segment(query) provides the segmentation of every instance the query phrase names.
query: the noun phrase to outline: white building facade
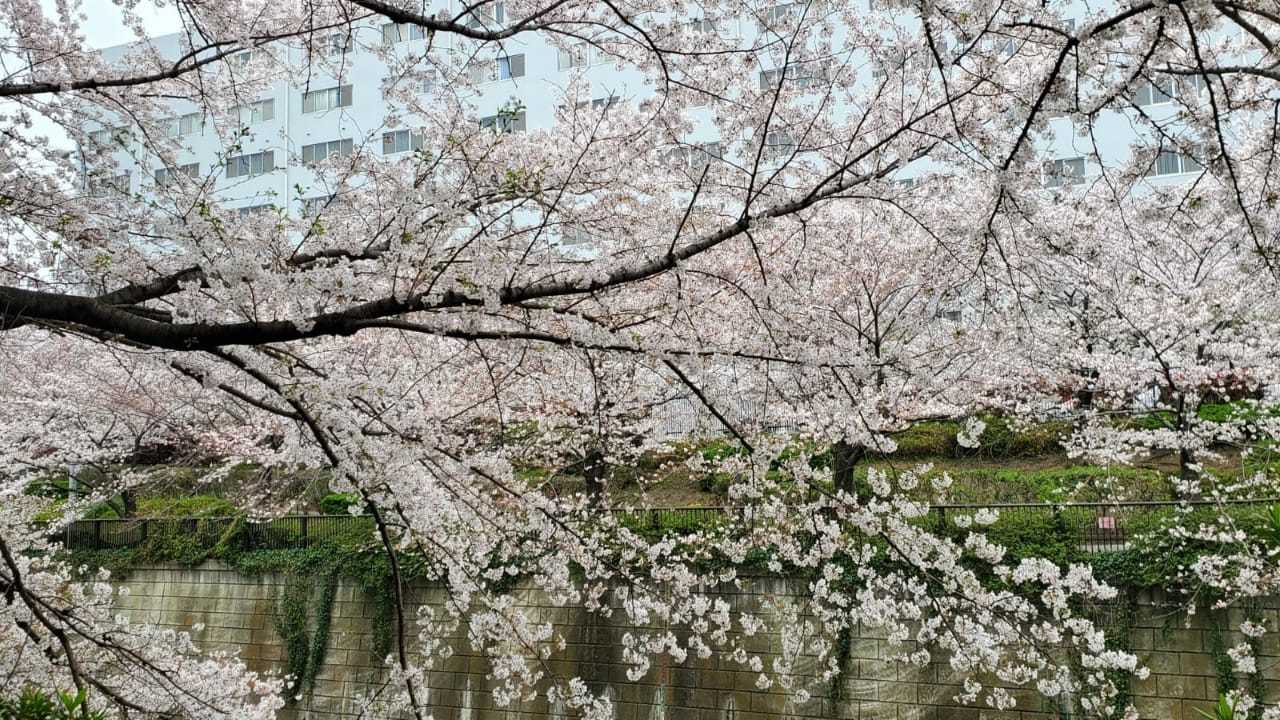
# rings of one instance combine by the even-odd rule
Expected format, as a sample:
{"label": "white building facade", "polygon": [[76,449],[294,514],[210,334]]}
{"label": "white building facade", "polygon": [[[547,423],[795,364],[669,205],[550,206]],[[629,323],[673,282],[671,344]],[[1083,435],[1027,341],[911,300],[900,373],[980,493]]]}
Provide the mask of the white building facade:
{"label": "white building facade", "polygon": [[[168,134],[178,139],[183,149],[168,167],[143,157],[128,135],[127,123],[118,128],[102,127],[91,134],[92,140],[113,148],[113,170],[95,169],[88,181],[90,191],[101,181],[141,194],[181,176],[213,180],[217,200],[227,208],[251,209],[271,207],[305,214],[328,202],[335,192],[310,167],[329,156],[352,153],[355,149],[390,156],[417,150],[421,141],[409,127],[388,123],[389,103],[382,88],[391,71],[383,54],[366,50],[376,44],[395,54],[424,53],[428,40],[419,26],[386,23],[359,26],[352,36],[337,33],[323,40],[323,52],[342,72],[317,71],[305,84],[276,81],[267,92],[244,98],[237,108],[247,133],[236,147],[229,147],[205,126],[201,107],[176,101]],[[476,123],[494,130],[516,132],[552,127],[568,81],[589,82],[594,109],[618,101],[638,102],[654,94],[641,73],[624,68],[585,44],[574,50],[553,46],[537,33],[525,33],[503,42],[501,51],[471,65]],[[1099,172],[1098,163],[1126,162],[1136,139],[1149,134],[1129,109],[1102,111],[1086,134],[1067,115],[1053,118],[1053,140],[1044,148],[1045,187],[1056,188],[1081,183]],[[1170,79],[1138,88],[1132,99],[1150,121],[1177,125],[1178,99],[1200,91],[1201,82]],[[1159,154],[1148,179],[1156,184],[1180,181],[1202,169],[1199,158],[1171,149]],[[685,141],[714,157],[724,151],[711,122],[705,122]],[[755,20],[717,22],[716,32],[749,40],[760,31]],[[503,2],[495,2],[478,21],[492,28],[506,21]],[[180,55],[180,37],[176,34],[151,40],[162,54]],[[308,62],[302,50],[279,48],[281,62],[300,67]],[[802,12],[803,3],[780,3],[766,10],[769,17]],[[898,173],[906,181],[928,171],[930,164],[925,158]],[[107,60],[125,59],[128,45],[103,50]],[[761,88],[776,80],[777,69],[758,70]],[[456,0],[431,9],[452,15],[462,11]],[[253,52],[230,57],[231,63],[253,62]],[[804,80],[789,69],[788,83]],[[765,142],[789,142],[782,134]]]}

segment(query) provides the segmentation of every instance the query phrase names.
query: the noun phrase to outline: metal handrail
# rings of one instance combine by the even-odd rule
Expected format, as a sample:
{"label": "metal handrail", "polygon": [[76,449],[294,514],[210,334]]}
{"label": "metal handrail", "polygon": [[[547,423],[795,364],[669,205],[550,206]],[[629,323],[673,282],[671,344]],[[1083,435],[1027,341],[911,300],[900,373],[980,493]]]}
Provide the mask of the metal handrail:
{"label": "metal handrail", "polygon": [[[292,515],[256,520],[243,516],[102,518],[74,521],[66,525],[61,533],[63,543],[68,547],[111,548],[131,547],[145,543],[153,530],[166,527],[189,528],[191,532],[208,532],[210,536],[222,532],[233,523],[245,522],[249,532],[243,541],[253,547],[276,549],[302,547],[373,521],[371,515],[329,514]],[[1094,511],[1098,524],[1083,531],[1082,542],[1092,547],[1101,543],[1109,547],[1118,542],[1123,545],[1126,532],[1108,512],[1122,512],[1126,509],[1187,508],[1229,505],[1236,506],[1267,506],[1280,502],[1280,498],[1240,499],[1163,500],[1110,502],[1102,501],[1051,503],[963,503],[930,505],[928,513],[946,521],[948,514],[982,510],[1039,510],[1057,514],[1077,508]],[[632,508],[613,508],[609,511],[620,516],[630,516],[655,522],[663,516],[731,515],[748,507],[744,506],[703,506],[699,507]],[[127,529],[128,534],[117,532],[122,527]]]}

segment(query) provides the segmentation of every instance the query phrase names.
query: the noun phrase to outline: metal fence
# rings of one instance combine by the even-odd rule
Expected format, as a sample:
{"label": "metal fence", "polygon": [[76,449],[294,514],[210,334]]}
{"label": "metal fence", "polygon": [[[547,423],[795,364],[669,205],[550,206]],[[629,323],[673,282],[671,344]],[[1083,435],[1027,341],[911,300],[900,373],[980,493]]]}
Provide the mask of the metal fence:
{"label": "metal fence", "polygon": [[191,543],[198,547],[212,547],[220,543],[232,544],[239,549],[286,549],[307,547],[314,544],[345,539],[358,541],[366,536],[371,538],[375,526],[371,517],[346,515],[294,515],[258,522],[249,521],[241,517],[104,519],[81,520],[70,523],[63,532],[63,541],[69,549],[104,549],[136,547],[161,536]]}
{"label": "metal fence", "polygon": [[[135,547],[161,535],[208,547],[227,542],[241,549],[276,549],[301,548],[330,541],[364,542],[373,540],[374,524],[370,516],[334,515],[292,515],[256,523],[236,517],[107,519],[83,520],[70,523],[62,533],[65,546],[75,549],[102,549]],[[1025,503],[935,505],[921,522],[932,529],[950,533],[973,525],[977,514],[995,512],[999,519],[991,527],[992,532],[1015,531],[1046,534],[1093,552],[1121,550],[1128,546],[1136,527],[1156,516],[1173,516],[1179,509],[1193,511],[1225,506],[1233,512],[1264,512],[1280,498],[1233,501],[1153,501],[1040,504]],[[707,507],[653,508],[614,511],[630,528],[679,530],[705,527],[719,520],[751,521],[746,507]]]}

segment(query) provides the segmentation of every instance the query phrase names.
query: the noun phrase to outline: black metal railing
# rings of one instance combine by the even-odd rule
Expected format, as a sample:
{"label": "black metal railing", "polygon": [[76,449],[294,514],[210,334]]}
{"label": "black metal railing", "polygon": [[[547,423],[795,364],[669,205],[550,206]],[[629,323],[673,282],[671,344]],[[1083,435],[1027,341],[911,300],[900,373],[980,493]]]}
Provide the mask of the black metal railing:
{"label": "black metal railing", "polygon": [[[300,548],[331,541],[358,543],[372,541],[375,528],[372,517],[347,515],[293,515],[254,523],[242,517],[107,519],[80,520],[68,524],[61,535],[66,546],[75,549],[103,549],[136,547],[159,535],[177,537],[201,547],[211,547],[219,543],[233,543],[240,549],[277,549]],[[953,504],[932,506],[921,522],[934,529],[946,532],[977,525],[973,522],[980,513],[994,513],[999,517],[992,529],[1034,522],[1036,531],[1054,534],[1055,538],[1095,552],[1125,549],[1137,526],[1148,525],[1153,516],[1225,506],[1233,512],[1266,512],[1280,497],[1250,500],[1089,502],[1053,504],[1018,503],[996,504]],[[637,528],[681,530],[707,527],[721,520],[751,521],[750,513],[742,507],[713,506],[709,507],[653,508],[614,511],[626,525]]]}
{"label": "black metal railing", "polygon": [[935,528],[945,529],[971,523],[980,511],[995,511],[999,518],[993,527],[995,531],[1020,524],[1023,530],[1039,531],[1091,552],[1117,551],[1127,548],[1134,536],[1145,528],[1158,527],[1152,522],[1163,516],[1172,522],[1178,512],[1192,512],[1221,508],[1232,513],[1263,513],[1280,500],[1275,497],[1241,500],[1080,502],[1055,504],[1035,503],[1004,503],[938,505],[931,508],[929,518]]}
{"label": "black metal railing", "polygon": [[374,524],[371,517],[347,515],[292,515],[256,522],[239,517],[95,519],[75,521],[66,526],[62,534],[64,544],[71,549],[104,549],[136,547],[146,543],[150,538],[164,536],[190,543],[197,547],[212,547],[220,543],[232,544],[239,549],[281,549],[300,548],[329,541],[349,540],[355,542],[373,538]]}

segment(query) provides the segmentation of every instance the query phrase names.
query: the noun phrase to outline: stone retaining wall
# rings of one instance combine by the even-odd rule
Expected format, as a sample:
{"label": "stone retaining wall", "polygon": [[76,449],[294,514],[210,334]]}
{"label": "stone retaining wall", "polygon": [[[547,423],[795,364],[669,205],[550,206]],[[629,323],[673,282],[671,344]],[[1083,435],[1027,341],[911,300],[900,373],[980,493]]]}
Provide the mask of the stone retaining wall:
{"label": "stone retaining wall", "polygon": [[[554,623],[568,645],[548,661],[547,670],[564,677],[580,676],[614,699],[618,720],[764,720],[768,718],[837,718],[843,720],[1057,720],[1067,716],[1033,691],[1013,690],[1019,709],[1010,713],[956,705],[952,699],[959,689],[948,665],[939,658],[924,669],[890,661],[888,641],[870,632],[855,632],[836,692],[830,687],[817,687],[811,700],[799,706],[781,689],[757,690],[757,674],[719,654],[703,661],[691,656],[678,665],[664,655],[640,682],[628,683],[621,659],[622,635],[630,629],[620,612],[606,619],[577,608],[554,608],[530,588],[515,589],[517,604],[533,617]],[[253,669],[281,671],[285,654],[273,620],[277,600],[285,587],[284,576],[245,577],[217,562],[198,567],[160,566],[135,570],[121,583],[130,591],[119,600],[119,611],[131,618],[186,630],[202,626],[194,635],[203,648],[236,651]],[[1213,626],[1237,627],[1243,610],[1187,617],[1154,594],[1139,596],[1128,640],[1151,671],[1149,679],[1132,682],[1131,691],[1144,720],[1202,720],[1196,709],[1207,708],[1220,690],[1212,651],[1216,636],[1226,648],[1240,641],[1238,633],[1213,631]],[[333,608],[328,656],[313,689],[286,716],[300,718],[354,717],[357,697],[373,692],[386,677],[374,658],[376,606],[352,583],[340,582]],[[561,708],[548,708],[545,699],[496,710],[490,696],[489,661],[473,651],[464,637],[447,638],[455,653],[429,674],[424,698],[436,720],[522,720],[569,717]],[[777,622],[805,591],[804,584],[776,578],[755,578],[721,592],[735,612],[751,612],[770,620],[767,633],[743,640],[749,650],[764,653],[767,667],[782,650],[783,632],[800,632],[803,622]],[[1257,611],[1271,633],[1264,637],[1259,665],[1266,681],[1266,701],[1280,702],[1280,605],[1271,601]],[[410,588],[408,618],[421,603],[443,604],[442,588],[423,585]],[[801,657],[794,667],[797,674],[813,676],[818,670],[812,657]]]}

